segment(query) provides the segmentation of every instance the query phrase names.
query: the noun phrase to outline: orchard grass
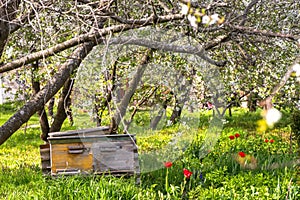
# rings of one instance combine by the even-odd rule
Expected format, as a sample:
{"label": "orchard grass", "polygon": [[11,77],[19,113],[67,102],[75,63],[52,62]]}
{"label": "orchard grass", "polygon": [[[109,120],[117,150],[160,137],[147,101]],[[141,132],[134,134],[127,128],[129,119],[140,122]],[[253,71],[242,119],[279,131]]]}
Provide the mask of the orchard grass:
{"label": "orchard grass", "polygon": [[[161,170],[141,174],[141,182],[137,185],[134,177],[127,178],[123,177],[119,178],[111,176],[75,176],[51,178],[43,176],[40,167],[39,145],[43,143],[39,138],[40,132],[39,128],[35,126],[38,122],[38,116],[33,116],[28,123],[19,130],[0,147],[0,199],[126,199],[238,199],[300,199],[300,188],[297,173],[297,145],[295,141],[290,141],[289,112],[283,112],[283,118],[274,128],[263,133],[256,133],[256,122],[260,117],[260,112],[249,113],[242,109],[233,109],[233,117],[227,117],[220,139],[214,149],[203,158],[199,156],[199,146],[204,139],[203,135],[209,123],[210,111],[205,111],[199,115],[201,127],[197,130],[198,134],[194,141],[180,157],[167,169],[162,162]],[[154,134],[136,138],[141,152],[160,148],[169,140],[169,136],[176,132],[176,127],[169,127]],[[5,104],[0,106],[0,126],[15,112],[16,105]],[[185,167],[193,173],[189,179],[185,178],[182,171]],[[63,130],[76,129],[76,127],[69,127],[67,121],[64,125]],[[247,157],[243,158],[238,157],[238,152],[244,152]],[[240,136],[231,140],[228,136],[234,136],[237,132]],[[240,159],[247,159],[248,163]],[[166,175],[168,180],[166,185]],[[268,142],[272,139],[273,143]]]}

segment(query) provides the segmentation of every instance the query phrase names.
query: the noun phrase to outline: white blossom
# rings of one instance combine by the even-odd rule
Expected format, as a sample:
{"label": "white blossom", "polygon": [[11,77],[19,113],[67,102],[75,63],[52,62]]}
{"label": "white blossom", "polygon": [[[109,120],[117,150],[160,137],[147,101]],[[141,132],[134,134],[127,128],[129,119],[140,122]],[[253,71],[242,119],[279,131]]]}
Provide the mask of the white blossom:
{"label": "white blossom", "polygon": [[218,22],[220,19],[218,14],[214,14],[210,16],[206,15],[202,17],[202,22],[203,24],[212,25]]}
{"label": "white blossom", "polygon": [[187,15],[189,10],[189,7],[187,5],[183,4],[181,4],[181,13],[185,15]]}
{"label": "white blossom", "polygon": [[198,28],[197,20],[195,16],[191,15],[188,15],[188,19],[192,27],[196,29]]}
{"label": "white blossom", "polygon": [[298,63],[293,66],[293,71],[297,72],[296,73],[297,78],[299,75],[300,77],[300,63],[299,65]]}
{"label": "white blossom", "polygon": [[282,115],[280,111],[275,108],[270,108],[272,109],[267,110],[266,116],[265,117],[267,125],[271,127],[277,122],[280,120]]}
{"label": "white blossom", "polygon": [[13,54],[13,48],[10,46],[6,51],[7,57],[10,58]]}
{"label": "white blossom", "polygon": [[211,17],[211,19],[209,23],[209,25],[211,25],[217,23],[220,19],[218,15],[219,14],[215,14],[211,15],[210,19]]}
{"label": "white blossom", "polygon": [[202,23],[204,24],[208,24],[210,20],[210,17],[206,15],[202,17]]}

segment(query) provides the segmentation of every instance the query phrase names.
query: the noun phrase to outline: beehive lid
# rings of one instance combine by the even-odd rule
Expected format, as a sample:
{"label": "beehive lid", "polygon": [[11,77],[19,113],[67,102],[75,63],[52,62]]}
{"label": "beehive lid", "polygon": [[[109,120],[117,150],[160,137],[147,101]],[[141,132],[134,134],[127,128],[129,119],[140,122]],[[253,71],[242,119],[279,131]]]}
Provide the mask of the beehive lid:
{"label": "beehive lid", "polygon": [[101,127],[91,128],[87,129],[75,130],[60,132],[55,132],[49,133],[49,139],[60,137],[64,137],[77,136],[81,137],[90,136],[95,136],[104,135],[109,133],[109,128],[108,126],[105,126]]}
{"label": "beehive lid", "polygon": [[87,142],[106,141],[113,141],[117,140],[121,141],[124,140],[128,140],[129,137],[131,141],[132,140],[135,140],[134,135],[124,134],[109,134],[109,127],[99,127],[95,128],[85,129],[61,132],[57,132],[49,133],[48,141],[52,144],[64,143],[81,142]]}

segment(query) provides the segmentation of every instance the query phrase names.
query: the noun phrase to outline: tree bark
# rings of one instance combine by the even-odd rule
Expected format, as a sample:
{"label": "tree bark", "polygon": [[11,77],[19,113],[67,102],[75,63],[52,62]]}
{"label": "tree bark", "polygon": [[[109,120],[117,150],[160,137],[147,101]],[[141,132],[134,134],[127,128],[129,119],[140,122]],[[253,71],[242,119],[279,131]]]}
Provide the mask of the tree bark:
{"label": "tree bark", "polygon": [[19,0],[0,0],[0,59],[2,55],[10,33],[11,32],[10,27],[10,22],[14,19],[16,18],[18,9],[19,6],[21,1]]}
{"label": "tree bark", "polygon": [[52,97],[49,102],[48,105],[48,115],[52,118],[50,119],[54,119],[54,112],[53,112],[55,101],[55,97]]}
{"label": "tree bark", "polygon": [[[173,92],[175,97],[175,105],[172,112],[170,119],[170,121],[172,125],[177,123],[180,119],[181,114],[185,103],[189,100],[189,94],[190,90],[188,88],[189,85],[192,85],[193,80],[195,73],[196,75],[196,71],[194,68],[191,72],[188,82],[188,85],[182,85],[179,87],[181,92],[184,92],[180,96],[179,98],[177,93]],[[177,81],[179,85],[182,79],[178,79]],[[182,76],[184,77],[183,73]]]}
{"label": "tree bark", "polygon": [[106,97],[98,98],[96,95],[95,100],[95,106],[94,104],[96,115],[96,120],[98,128],[102,123],[102,116],[104,111],[111,101],[112,99],[112,92],[114,91],[116,84],[115,84],[117,68],[117,61],[116,61],[113,66],[113,67],[111,75],[108,75],[109,73],[107,70],[107,76],[106,74],[105,79],[106,82],[111,81],[111,87],[109,87],[108,83],[106,86]]}
{"label": "tree bark", "polygon": [[117,109],[113,116],[111,120],[111,124],[110,131],[112,133],[116,133],[117,131],[117,129],[122,119],[125,115],[128,105],[141,79],[149,61],[151,55],[153,51],[152,49],[148,50],[147,50],[144,55],[140,62],[140,65],[137,70],[132,80],[129,84],[129,87],[122,99],[120,103],[117,107]]}
{"label": "tree bark", "polygon": [[21,127],[24,123],[28,121],[33,114],[44,107],[45,103],[51,99],[59,90],[70,76],[79,66],[83,58],[85,58],[92,49],[97,43],[92,42],[88,42],[90,43],[85,43],[81,45],[75,50],[71,56],[71,58],[66,61],[61,67],[59,71],[54,75],[53,79],[49,80],[45,87],[43,88],[33,97],[5,123],[0,127],[0,145],[4,143],[11,135]]}
{"label": "tree bark", "polygon": [[129,120],[125,122],[126,126],[126,129],[124,130],[128,130],[130,126],[130,125],[132,122],[134,117],[138,110],[138,107],[145,103],[156,91],[158,88],[159,87],[155,87],[154,89],[151,88],[149,92],[145,94],[140,101],[138,101],[134,107],[134,108],[133,112],[132,112]]}
{"label": "tree bark", "polygon": [[61,93],[60,96],[58,104],[57,109],[56,115],[54,116],[54,120],[52,124],[51,125],[50,132],[56,132],[60,130],[66,118],[71,114],[70,110],[71,102],[71,97],[70,99],[71,92],[73,88],[73,83],[74,81],[69,78],[68,79],[64,85]]}
{"label": "tree bark", "polygon": [[179,102],[179,101],[176,97],[175,95],[175,105],[172,112],[170,119],[171,124],[175,124],[179,121],[181,114],[183,106],[183,105],[185,102],[185,100],[182,101],[184,102]]}
{"label": "tree bark", "polygon": [[158,127],[157,126],[165,113],[166,113],[167,105],[167,101],[166,101],[162,104],[161,108],[156,116],[151,120],[150,124],[150,128],[153,130],[154,130]]}
{"label": "tree bark", "polygon": [[289,66],[286,72],[282,78],[281,79],[279,83],[275,85],[275,86],[272,90],[270,94],[267,98],[264,99],[259,102],[259,106],[263,107],[265,110],[269,110],[269,109],[273,108],[273,104],[272,101],[274,97],[286,83],[288,79],[289,79],[291,75],[294,70],[293,68],[294,66],[295,65],[300,63],[300,55],[298,55],[294,62]]}
{"label": "tree bark", "polygon": [[[124,44],[129,45],[129,44],[146,47],[149,48],[158,50],[174,52],[191,54],[199,56],[201,58],[211,64],[221,67],[225,66],[226,62],[227,61],[216,61],[210,58],[207,54],[205,50],[206,49],[201,47],[197,47],[190,45],[176,45],[166,42],[160,42],[142,38],[123,37],[119,37],[117,38],[111,39],[108,44]],[[221,39],[220,43],[224,41],[222,40]],[[210,46],[211,49],[214,46]],[[206,47],[207,50],[209,48],[207,47]],[[1,69],[0,67],[0,71],[1,73]]]}
{"label": "tree bark", "polygon": [[[41,126],[41,130],[42,132],[40,136],[40,138],[46,142],[47,142],[48,135],[49,131],[49,124],[46,112],[44,106],[43,108],[37,111],[37,113],[39,117],[39,121]],[[37,60],[32,66],[33,67],[32,74],[32,82],[33,94],[36,95],[40,90],[40,81],[37,79],[36,74],[36,72],[37,74],[39,69],[38,62]]]}

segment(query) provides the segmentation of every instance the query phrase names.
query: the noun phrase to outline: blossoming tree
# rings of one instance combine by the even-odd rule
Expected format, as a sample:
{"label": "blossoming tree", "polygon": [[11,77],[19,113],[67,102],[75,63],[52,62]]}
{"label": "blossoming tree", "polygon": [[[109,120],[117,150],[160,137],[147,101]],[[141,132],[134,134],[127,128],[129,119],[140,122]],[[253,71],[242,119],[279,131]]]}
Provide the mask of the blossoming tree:
{"label": "blossoming tree", "polygon": [[[138,1],[104,0],[99,1],[91,0],[29,1],[11,0],[0,0],[0,75],[17,74],[15,81],[23,78],[27,90],[23,89],[28,94],[21,108],[5,123],[0,126],[0,145],[4,142],[37,112],[40,116],[43,133],[42,139],[47,138],[48,131],[58,131],[67,116],[68,107],[66,103],[72,92],[72,84],[78,68],[82,61],[97,45],[109,45],[109,39],[121,32],[148,26],[173,30],[192,37],[198,41],[200,57],[208,62],[213,66],[217,66],[227,89],[226,98],[230,98],[232,92],[241,91],[255,93],[257,98],[271,100],[282,89],[287,82],[292,86],[295,82],[286,81],[295,70],[298,77],[298,71],[299,60],[296,60],[299,52],[299,2],[291,0],[283,0],[279,2],[274,0],[266,1],[255,0],[249,1],[191,1],[185,0],[175,1],[153,0],[142,3]],[[126,40],[133,44],[152,49],[159,49],[177,52],[179,48],[168,44],[161,44],[140,40]],[[52,124],[47,123],[45,104],[54,97],[59,97],[57,113]],[[184,49],[185,53],[193,53],[194,49]],[[295,93],[295,89],[288,88],[291,92],[288,98]],[[287,68],[295,61],[293,67]]]}

